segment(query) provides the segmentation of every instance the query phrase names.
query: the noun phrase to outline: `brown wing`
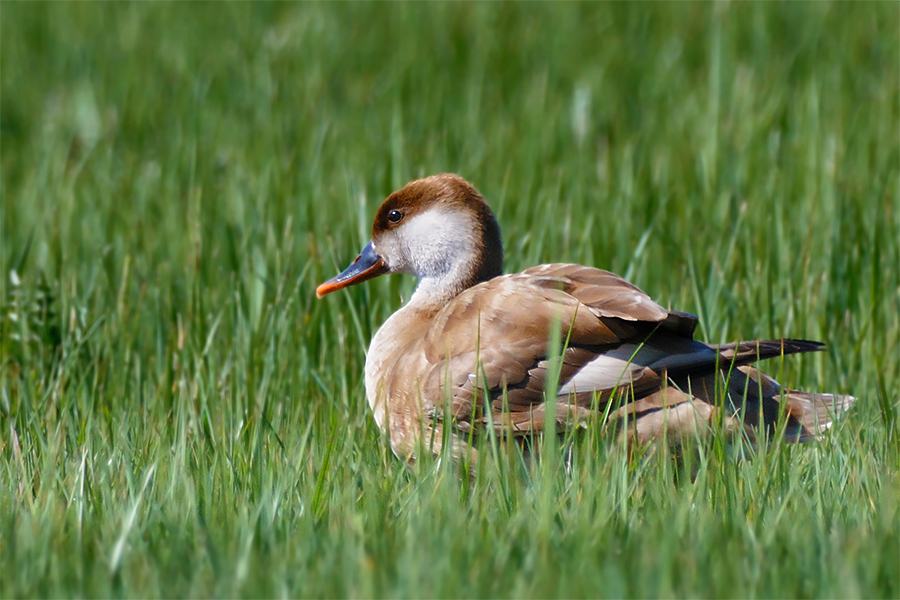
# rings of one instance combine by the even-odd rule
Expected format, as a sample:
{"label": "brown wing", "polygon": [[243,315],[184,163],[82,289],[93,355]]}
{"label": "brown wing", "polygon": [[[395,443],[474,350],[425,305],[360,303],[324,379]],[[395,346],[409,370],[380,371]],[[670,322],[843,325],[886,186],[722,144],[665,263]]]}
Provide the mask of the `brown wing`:
{"label": "brown wing", "polygon": [[[438,314],[423,341],[430,369],[421,392],[437,407],[446,402],[446,408],[463,428],[470,422],[484,419],[486,399],[495,421],[523,432],[543,427],[544,389],[549,376],[549,342],[554,326],[566,344],[559,379],[560,399],[560,417],[563,422],[587,409],[596,394],[607,398],[624,384],[640,395],[658,389],[663,379],[651,363],[678,349],[694,354],[701,349],[715,355],[708,347],[690,340],[697,319],[663,309],[639,289],[613,273],[579,265],[557,264],[539,266],[515,275],[501,276],[466,291]],[[658,332],[664,332],[675,345],[664,351],[643,346]]]}
{"label": "brown wing", "polygon": [[[644,442],[659,437],[661,429],[676,427],[680,434],[696,432],[699,424],[710,421],[717,405],[728,404],[728,418],[739,413],[754,427],[761,413],[767,426],[777,422],[780,390],[773,379],[768,386],[758,386],[743,365],[771,357],[821,349],[821,343],[792,340],[754,341],[713,347],[692,339],[697,317],[665,310],[640,290],[615,274],[579,265],[557,264],[538,266],[515,275],[501,276],[464,292],[438,314],[423,340],[428,367],[421,390],[439,420],[446,410],[462,432],[474,425],[492,421],[494,426],[520,435],[546,428],[548,420],[556,430],[584,421],[595,410],[605,410],[605,403],[615,396],[619,402],[609,415],[614,419],[629,416],[631,433]],[[549,343],[553,327],[558,327],[565,346],[559,371],[556,415],[545,415],[544,390],[550,376]],[[805,430],[814,435],[823,428],[814,429],[788,404]],[[715,383],[721,377],[728,379],[724,387]]]}

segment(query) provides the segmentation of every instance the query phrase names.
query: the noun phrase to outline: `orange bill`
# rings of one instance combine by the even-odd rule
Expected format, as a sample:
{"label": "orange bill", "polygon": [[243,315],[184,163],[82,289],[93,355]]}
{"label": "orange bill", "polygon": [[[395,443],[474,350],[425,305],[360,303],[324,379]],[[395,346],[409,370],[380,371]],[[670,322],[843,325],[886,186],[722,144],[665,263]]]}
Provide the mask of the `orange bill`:
{"label": "orange bill", "polygon": [[387,265],[383,259],[377,254],[371,240],[365,247],[353,263],[337,276],[319,285],[316,291],[317,297],[321,299],[324,295],[367,280],[389,272]]}

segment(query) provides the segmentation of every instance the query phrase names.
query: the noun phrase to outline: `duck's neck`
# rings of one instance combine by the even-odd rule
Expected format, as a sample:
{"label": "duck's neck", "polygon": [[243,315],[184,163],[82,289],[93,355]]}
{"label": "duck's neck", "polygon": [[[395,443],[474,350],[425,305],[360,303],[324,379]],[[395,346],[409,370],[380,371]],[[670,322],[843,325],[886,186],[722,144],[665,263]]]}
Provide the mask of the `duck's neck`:
{"label": "duck's neck", "polygon": [[466,213],[454,211],[434,211],[427,213],[427,218],[418,217],[416,223],[417,227],[406,234],[414,237],[418,235],[428,240],[418,245],[422,249],[415,257],[412,271],[418,276],[419,280],[416,290],[407,305],[423,309],[440,309],[467,289],[502,274],[503,264],[503,252],[499,227],[493,214],[482,200],[474,204],[475,218]]}
{"label": "duck's neck", "polygon": [[414,293],[406,306],[420,310],[437,312],[456,297],[467,289],[502,274],[502,249],[499,249],[499,261],[497,255],[491,256],[491,261],[486,261],[484,255],[477,260],[457,263],[445,272],[434,275],[420,276]]}
{"label": "duck's neck", "polygon": [[443,276],[437,277],[420,277],[415,291],[406,306],[417,308],[415,309],[435,312],[444,306],[469,287],[478,283],[470,276],[463,276],[450,272]]}

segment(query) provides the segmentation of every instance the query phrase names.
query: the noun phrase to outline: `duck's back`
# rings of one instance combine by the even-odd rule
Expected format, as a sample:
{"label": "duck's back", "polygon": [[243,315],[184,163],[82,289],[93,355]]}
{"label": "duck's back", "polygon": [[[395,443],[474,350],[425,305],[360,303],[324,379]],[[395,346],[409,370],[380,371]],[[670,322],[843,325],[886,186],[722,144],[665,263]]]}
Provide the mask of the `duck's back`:
{"label": "duck's back", "polygon": [[[777,383],[746,364],[784,354],[819,350],[821,343],[792,340],[748,342],[717,347],[693,340],[696,317],[663,309],[639,289],[613,273],[579,265],[551,264],[532,268],[517,274],[497,277],[462,292],[432,316],[396,313],[384,327],[410,327],[402,348],[378,349],[388,335],[376,336],[369,354],[392,357],[379,368],[381,402],[370,396],[370,402],[390,407],[392,445],[399,454],[410,454],[422,435],[439,448],[443,425],[450,418],[455,432],[466,438],[488,426],[518,436],[598,422],[615,423],[627,435],[646,443],[664,435],[673,440],[704,433],[720,409],[729,428],[772,427],[779,420],[781,391]],[[852,397],[785,392],[789,438],[811,438],[830,423],[829,411],[844,409]],[[557,392],[555,414],[546,415],[545,391],[552,382]]]}

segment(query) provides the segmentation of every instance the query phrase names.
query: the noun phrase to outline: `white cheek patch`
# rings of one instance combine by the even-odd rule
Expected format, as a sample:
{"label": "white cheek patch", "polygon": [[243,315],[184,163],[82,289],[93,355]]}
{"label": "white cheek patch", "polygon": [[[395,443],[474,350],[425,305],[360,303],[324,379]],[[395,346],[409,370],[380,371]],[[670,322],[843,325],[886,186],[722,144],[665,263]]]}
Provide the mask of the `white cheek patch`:
{"label": "white cheek patch", "polygon": [[475,258],[475,226],[471,221],[467,213],[459,211],[433,209],[411,217],[398,231],[401,245],[412,271],[421,278],[442,278],[452,272],[469,267]]}
{"label": "white cheek patch", "polygon": [[390,232],[380,235],[377,241],[373,240],[372,244],[376,252],[386,263],[391,272],[396,273],[410,273],[412,272],[408,264],[405,253],[402,249],[394,232]]}

